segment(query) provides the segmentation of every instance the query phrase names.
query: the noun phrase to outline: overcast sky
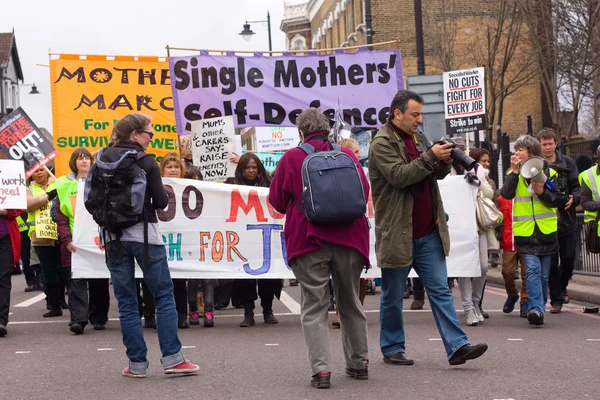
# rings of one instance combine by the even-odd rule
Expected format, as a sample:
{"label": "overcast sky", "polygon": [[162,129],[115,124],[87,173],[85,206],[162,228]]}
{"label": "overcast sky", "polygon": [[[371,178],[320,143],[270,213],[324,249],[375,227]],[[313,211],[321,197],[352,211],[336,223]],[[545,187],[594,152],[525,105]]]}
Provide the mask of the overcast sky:
{"label": "overcast sky", "polygon": [[0,32],[10,32],[14,29],[20,59],[26,83],[35,83],[42,94],[29,96],[30,87],[21,87],[20,104],[38,126],[52,130],[49,68],[35,65],[48,63],[48,49],[55,53],[126,55],[149,55],[166,56],[165,46],[225,50],[268,50],[267,24],[251,24],[251,28],[256,34],[248,43],[239,35],[246,20],[265,20],[270,10],[273,50],[285,50],[285,35],[279,29],[284,10],[284,0],[106,0],[99,2],[77,0],[0,0],[2,15],[0,19]]}

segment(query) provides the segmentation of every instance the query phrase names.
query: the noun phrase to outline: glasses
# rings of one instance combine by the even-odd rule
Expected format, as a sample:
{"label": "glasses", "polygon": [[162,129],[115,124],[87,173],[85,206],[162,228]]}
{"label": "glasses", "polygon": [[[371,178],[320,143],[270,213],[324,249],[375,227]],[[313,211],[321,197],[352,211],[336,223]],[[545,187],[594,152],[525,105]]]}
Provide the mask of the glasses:
{"label": "glasses", "polygon": [[154,133],[150,131],[141,130],[137,130],[140,132],[145,133],[149,135],[150,139],[153,139]]}

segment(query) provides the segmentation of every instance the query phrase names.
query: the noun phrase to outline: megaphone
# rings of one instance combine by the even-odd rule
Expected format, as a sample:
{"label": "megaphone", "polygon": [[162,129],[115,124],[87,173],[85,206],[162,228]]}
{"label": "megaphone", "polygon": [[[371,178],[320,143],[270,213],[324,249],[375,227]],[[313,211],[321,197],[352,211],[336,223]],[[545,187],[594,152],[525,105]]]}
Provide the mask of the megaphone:
{"label": "megaphone", "polygon": [[539,157],[530,157],[521,165],[520,172],[521,176],[526,179],[530,179],[539,182],[544,183],[545,188],[550,191],[554,191],[555,187],[553,183],[547,178],[543,171],[544,163],[543,158]]}

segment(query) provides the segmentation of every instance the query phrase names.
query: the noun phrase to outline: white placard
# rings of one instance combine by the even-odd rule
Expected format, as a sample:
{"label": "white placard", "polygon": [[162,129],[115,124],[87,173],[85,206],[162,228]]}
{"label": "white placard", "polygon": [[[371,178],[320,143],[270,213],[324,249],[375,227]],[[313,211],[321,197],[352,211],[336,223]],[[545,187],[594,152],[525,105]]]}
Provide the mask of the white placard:
{"label": "white placard", "polygon": [[445,119],[457,118],[462,118],[485,114],[485,86],[484,67],[465,70],[443,72],[444,95]]}
{"label": "white placard", "polygon": [[11,160],[0,160],[0,209],[27,209],[26,190],[26,181],[23,161]]}
{"label": "white placard", "polygon": [[300,139],[297,128],[291,127],[256,127],[255,131],[257,147],[257,152],[267,152],[286,151],[297,146]]}
{"label": "white placard", "polygon": [[234,121],[232,116],[220,117],[200,120],[192,122],[192,142],[191,146],[193,158],[193,164],[201,170],[204,181],[224,181],[228,176],[232,176],[230,157],[235,150],[235,136]]}
{"label": "white placard", "polygon": [[[255,187],[230,185],[183,179],[163,178],[163,184],[168,185],[173,189],[167,210],[159,215],[161,232],[165,243],[171,276],[175,278],[205,279],[228,278],[294,278],[293,274],[287,263],[284,252],[283,231],[285,216],[277,213],[268,205],[267,198],[270,189]],[[475,199],[477,188],[467,184],[461,176],[453,176],[439,182],[445,209],[449,216],[451,251],[448,259],[448,277],[471,277],[480,275],[479,258],[479,246],[475,215]],[[109,276],[103,252],[98,246],[100,242],[98,231],[92,218],[83,205],[83,187],[80,186],[76,207],[73,241],[78,250],[72,254],[72,272],[74,278],[105,278]],[[376,266],[374,229],[370,230],[370,264]],[[379,268],[371,268],[363,277],[371,278],[380,276]],[[375,226],[372,204],[369,200],[368,214],[371,226]],[[138,268],[136,276],[141,277],[141,272]]]}

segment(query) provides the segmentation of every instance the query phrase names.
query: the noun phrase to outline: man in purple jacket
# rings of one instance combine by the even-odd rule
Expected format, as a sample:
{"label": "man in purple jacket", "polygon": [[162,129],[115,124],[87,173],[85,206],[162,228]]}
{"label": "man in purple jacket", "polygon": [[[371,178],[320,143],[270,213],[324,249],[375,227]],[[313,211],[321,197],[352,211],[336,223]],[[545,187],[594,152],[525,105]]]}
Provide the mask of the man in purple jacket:
{"label": "man in purple jacket", "polygon": [[[287,152],[281,159],[270,187],[269,202],[277,211],[287,215],[284,230],[288,261],[302,289],[301,320],[312,371],[311,385],[317,388],[330,388],[331,364],[328,333],[329,280],[332,276],[341,322],[342,340],[346,362],[346,374],[357,379],[368,379],[367,360],[368,355],[366,318],[359,300],[359,287],[360,275],[365,265],[369,265],[369,230],[366,218],[360,218],[349,224],[339,225],[315,225],[309,221],[294,200],[300,201],[303,188],[301,168],[306,154],[301,148],[295,148]],[[316,108],[309,108],[301,113],[297,120],[297,125],[302,141],[311,144],[319,151],[330,150],[328,138],[330,128],[328,118]],[[356,163],[363,185],[365,198],[369,197],[369,183],[357,158],[349,149],[342,148]]]}

